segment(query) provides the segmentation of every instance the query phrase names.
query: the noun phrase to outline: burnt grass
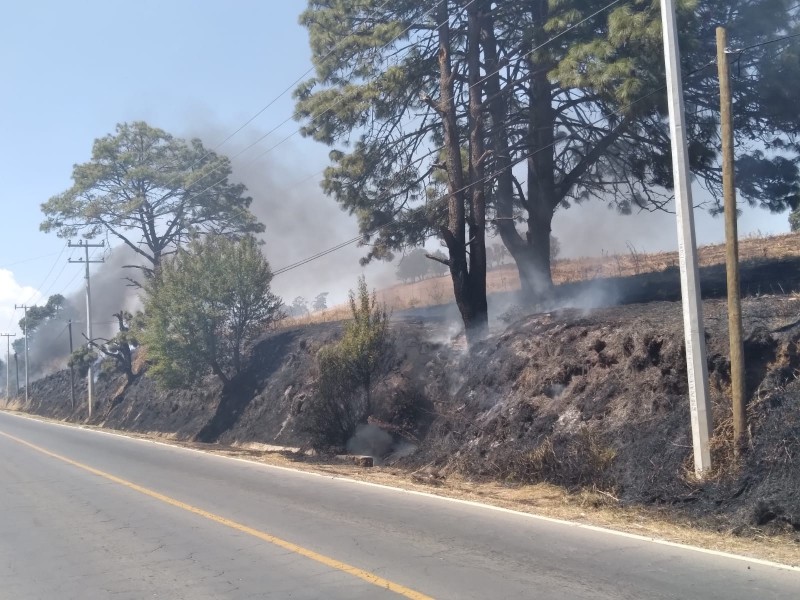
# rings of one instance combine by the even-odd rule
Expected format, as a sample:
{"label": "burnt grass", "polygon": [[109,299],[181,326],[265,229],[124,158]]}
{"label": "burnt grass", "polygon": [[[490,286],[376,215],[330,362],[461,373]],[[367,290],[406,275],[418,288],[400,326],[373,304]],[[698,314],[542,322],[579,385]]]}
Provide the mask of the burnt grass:
{"label": "burnt grass", "polygon": [[[392,350],[373,390],[372,426],[385,430],[394,442],[378,456],[396,466],[432,475],[437,480],[456,474],[475,480],[498,481],[513,485],[547,482],[573,490],[599,490],[627,505],[647,506],[691,518],[700,525],[743,533],[800,531],[800,297],[777,295],[743,299],[749,426],[747,449],[739,460],[733,456],[726,303],[714,298],[704,303],[710,389],[715,427],[713,443],[714,471],[701,481],[694,479],[681,306],[677,301],[659,301],[587,310],[567,309],[522,316],[466,352],[462,336],[453,335],[442,321],[398,315],[392,326]],[[99,375],[94,415],[87,419],[85,382],[76,382],[77,406],[70,406],[69,371],[58,372],[32,384],[28,412],[136,432],[158,433],[182,440],[226,444],[253,442],[304,447],[309,443],[303,427],[304,410],[314,398],[317,351],[341,335],[341,323],[323,323],[265,333],[249,350],[249,363],[242,375],[225,388],[211,377],[189,390],[163,391],[144,373],[125,389],[124,378],[112,371]],[[796,278],[797,273],[774,266],[768,273]]]}

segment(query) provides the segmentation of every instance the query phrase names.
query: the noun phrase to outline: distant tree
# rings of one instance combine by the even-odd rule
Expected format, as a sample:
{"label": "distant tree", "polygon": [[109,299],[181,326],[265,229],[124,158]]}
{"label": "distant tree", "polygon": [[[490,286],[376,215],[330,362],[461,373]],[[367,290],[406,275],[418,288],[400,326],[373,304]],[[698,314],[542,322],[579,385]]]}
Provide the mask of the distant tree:
{"label": "distant tree", "polygon": [[428,259],[428,271],[434,276],[438,277],[446,275],[449,271],[448,266],[444,262],[447,258],[445,254],[440,250],[435,251],[430,255],[440,260],[437,261]]}
{"label": "distant tree", "polygon": [[486,251],[486,258],[487,268],[490,268],[496,266],[496,251],[495,246],[488,246],[487,244]]}
{"label": "distant tree", "polygon": [[[21,331],[25,332],[27,325],[28,344],[30,349],[36,342],[36,333],[48,322],[56,318],[65,306],[65,299],[63,295],[59,294],[55,294],[50,296],[44,305],[36,305],[30,306],[27,310],[27,323],[25,315],[18,320],[18,325]],[[14,349],[24,357],[24,337],[21,336],[14,340],[13,345]]]}
{"label": "distant tree", "polygon": [[323,311],[323,310],[327,309],[327,297],[329,294],[328,292],[324,292],[317,295],[314,300],[312,307],[315,312]]}
{"label": "distant tree", "polygon": [[561,246],[560,242],[557,237],[551,234],[550,237],[550,257],[549,259],[552,264],[556,260],[559,255],[561,250]]}
{"label": "distant tree", "polygon": [[294,299],[292,304],[288,310],[288,314],[293,317],[298,317],[307,316],[310,312],[308,306],[308,302],[303,296],[299,296]]}
{"label": "distant tree", "polygon": [[505,245],[499,244],[494,245],[495,251],[496,264],[499,266],[505,264],[510,256],[509,252]]}
{"label": "distant tree", "polygon": [[148,282],[145,312],[146,326],[142,337],[152,366],[150,371],[164,387],[178,387],[195,383],[202,376],[211,371],[227,386],[232,377],[241,372],[243,347],[267,326],[282,317],[281,300],[270,291],[272,273],[255,240],[250,236],[237,241],[221,236],[210,236],[193,240],[186,249],[180,249],[174,258],[163,263],[159,276]]}
{"label": "distant tree", "polygon": [[253,199],[245,195],[245,186],[228,182],[232,171],[230,160],[205,148],[200,140],[183,141],[143,122],[117,124],[116,133],[94,141],[91,161],[73,166],[73,187],[49,199],[41,207],[46,218],[40,226],[42,232],[56,231],[59,237],[68,238],[80,236],[90,239],[111,234],[123,242],[146,262],[145,266],[131,266],[150,275],[157,271],[164,257],[174,253],[194,235],[209,233],[236,236],[261,232],[265,229],[248,210]]}
{"label": "distant tree", "polygon": [[396,272],[397,278],[404,282],[422,280],[430,271],[431,265],[431,261],[427,258],[425,249],[420,248],[415,248],[401,259]]}

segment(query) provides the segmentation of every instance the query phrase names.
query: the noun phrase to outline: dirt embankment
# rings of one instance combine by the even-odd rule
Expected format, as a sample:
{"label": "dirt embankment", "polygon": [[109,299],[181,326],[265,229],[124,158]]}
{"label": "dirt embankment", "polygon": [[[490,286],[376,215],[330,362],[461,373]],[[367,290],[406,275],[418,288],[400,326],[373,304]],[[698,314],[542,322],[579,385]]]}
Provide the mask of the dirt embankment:
{"label": "dirt embankment", "polygon": [[[749,448],[740,463],[733,462],[730,435],[729,376],[726,309],[723,301],[705,302],[709,370],[715,423],[714,472],[701,483],[693,478],[682,320],[679,303],[661,302],[587,311],[568,310],[524,317],[467,353],[440,325],[406,319],[393,324],[394,351],[374,391],[373,423],[387,431],[393,442],[380,452],[394,451],[395,466],[405,468],[433,484],[449,477],[499,481],[512,485],[545,481],[572,489],[595,489],[623,504],[664,507],[722,529],[800,530],[800,298],[780,296],[744,300],[749,427]],[[245,442],[299,446],[306,442],[301,426],[305,404],[313,400],[317,349],[340,336],[341,325],[333,323],[282,330],[265,335],[253,346],[251,362],[242,377],[225,391],[211,378],[191,390],[164,393],[144,374],[120,395],[120,377],[101,375],[97,387],[97,404],[91,423],[129,431],[158,433],[179,439],[226,443]],[[82,382],[76,386],[77,407],[70,407],[69,372],[61,372],[32,384],[30,412],[62,419],[86,421],[85,388]]]}

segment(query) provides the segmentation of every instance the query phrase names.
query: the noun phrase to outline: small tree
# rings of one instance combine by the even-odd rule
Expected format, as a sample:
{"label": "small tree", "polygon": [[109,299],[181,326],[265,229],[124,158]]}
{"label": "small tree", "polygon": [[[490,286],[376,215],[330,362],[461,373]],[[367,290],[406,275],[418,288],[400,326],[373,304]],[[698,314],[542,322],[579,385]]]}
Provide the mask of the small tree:
{"label": "small tree", "polygon": [[73,369],[80,378],[85,378],[88,374],[88,370],[97,359],[98,355],[87,345],[79,348],[72,353],[68,361],[68,366]]}
{"label": "small tree", "polygon": [[371,409],[370,395],[373,377],[384,359],[389,340],[389,315],[385,305],[378,303],[375,290],[370,296],[364,276],[359,278],[357,292],[349,291],[349,300],[353,320],[347,324],[340,346],[349,364],[353,379],[363,388],[367,401],[367,410]]}
{"label": "small tree", "polygon": [[130,385],[138,374],[133,371],[133,352],[139,344],[137,332],[142,330],[142,317],[141,313],[135,317],[128,312],[123,310],[113,315],[118,321],[119,329],[118,333],[111,339],[101,338],[95,338],[88,343],[105,356],[112,359],[119,370],[126,375],[126,385]]}
{"label": "small tree", "polygon": [[385,361],[389,346],[389,315],[384,305],[378,303],[376,293],[369,293],[365,279],[360,277],[357,291],[350,291],[350,305],[352,320],[345,327],[344,335],[339,342],[322,348],[317,357],[319,376],[316,396],[307,410],[306,429],[312,438],[312,443],[318,448],[329,446],[342,447],[353,434],[358,424],[365,422],[372,409],[371,389],[375,375]]}
{"label": "small tree", "polygon": [[208,236],[203,239],[194,239],[187,249],[179,251],[175,258],[164,263],[160,275],[147,285],[146,317],[147,323],[143,337],[152,366],[151,372],[161,384],[167,387],[178,387],[194,382],[210,371],[226,385],[241,371],[244,345],[267,326],[282,317],[281,300],[269,291],[273,273],[252,236],[236,241],[220,236]]}

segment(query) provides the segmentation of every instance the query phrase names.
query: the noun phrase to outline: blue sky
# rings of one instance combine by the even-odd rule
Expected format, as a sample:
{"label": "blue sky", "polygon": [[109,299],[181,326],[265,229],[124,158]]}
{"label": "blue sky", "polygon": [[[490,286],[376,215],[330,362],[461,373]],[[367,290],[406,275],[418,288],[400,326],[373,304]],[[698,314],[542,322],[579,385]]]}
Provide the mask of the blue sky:
{"label": "blue sky", "polygon": [[[74,291],[82,285],[80,265],[67,265],[63,240],[39,232],[41,202],[69,187],[72,164],[89,159],[93,139],[112,132],[116,123],[141,119],[179,136],[199,136],[212,148],[311,67],[306,32],[297,22],[306,0],[152,1],[127,2],[104,0],[56,1],[6,3],[0,26],[0,75],[4,84],[0,100],[0,205],[3,217],[0,233],[0,331],[12,328],[14,302],[36,302],[43,294]],[[250,160],[298,127],[292,121],[250,153],[243,154],[237,171],[260,203],[260,193],[274,198],[259,205],[267,227],[267,254],[276,268],[353,236],[357,232],[351,219],[340,213],[333,200],[322,197],[312,176],[324,167],[327,148],[296,136],[265,158]],[[627,240],[646,251],[675,248],[674,219],[668,215],[645,216],[634,222],[597,206],[558,215],[553,226],[566,255],[598,254],[602,251],[624,251]],[[361,270],[356,261],[361,251],[353,247],[323,261],[310,270],[276,282],[276,290],[290,302],[296,294],[311,297],[320,291],[332,291],[332,297],[342,296]],[[232,154],[292,114],[291,94],[286,94],[219,152]],[[776,233],[788,230],[786,216],[748,210],[739,224],[743,235],[753,232]],[[722,221],[698,214],[698,238],[702,244],[722,239]],[[377,285],[387,281],[389,269],[372,269]],[[317,218],[314,228],[302,227],[306,214]],[[297,241],[288,243],[287,227]]]}

